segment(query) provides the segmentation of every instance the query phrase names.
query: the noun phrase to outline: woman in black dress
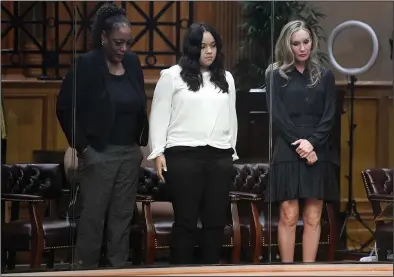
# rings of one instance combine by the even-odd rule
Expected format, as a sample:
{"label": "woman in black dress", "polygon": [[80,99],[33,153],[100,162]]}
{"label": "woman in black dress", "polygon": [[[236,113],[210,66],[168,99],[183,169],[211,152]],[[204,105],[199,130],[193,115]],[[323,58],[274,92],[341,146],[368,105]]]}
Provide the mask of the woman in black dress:
{"label": "woman in black dress", "polygon": [[320,225],[323,201],[333,201],[339,199],[339,190],[335,167],[339,164],[336,152],[329,148],[329,140],[335,120],[336,104],[335,77],[331,71],[321,66],[317,55],[318,41],[316,36],[304,22],[297,20],[284,25],[275,48],[275,63],[269,66],[266,73],[268,97],[274,132],[277,138],[275,142],[270,174],[271,178],[269,201],[280,203],[280,219],[278,229],[278,241],[280,254],[282,262],[293,262],[294,258],[295,236],[296,224],[299,218],[299,204],[302,200],[304,205],[303,214],[304,227],[303,240],[303,262],[315,262],[321,230]]}

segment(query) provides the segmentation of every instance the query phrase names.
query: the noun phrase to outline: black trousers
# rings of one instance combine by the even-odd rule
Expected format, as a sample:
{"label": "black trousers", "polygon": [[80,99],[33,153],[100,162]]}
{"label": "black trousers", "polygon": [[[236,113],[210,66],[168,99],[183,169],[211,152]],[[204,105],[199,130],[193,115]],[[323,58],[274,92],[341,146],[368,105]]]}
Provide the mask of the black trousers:
{"label": "black trousers", "polygon": [[86,151],[78,160],[78,177],[81,189],[82,210],[78,226],[75,254],[75,258],[76,266],[80,268],[93,268],[98,267],[103,241],[105,222],[107,227],[104,241],[106,242],[107,258],[111,266],[118,267],[124,266],[128,260],[129,252],[129,245],[132,217],[133,217],[138,186],[140,167],[142,159],[142,153],[139,146],[109,146],[102,152],[98,152],[89,146]]}
{"label": "black trousers", "polygon": [[224,150],[211,147],[182,147],[169,147],[165,152],[167,167],[167,171],[164,176],[169,187],[174,213],[174,223],[172,231],[170,251],[171,249],[171,255],[170,262],[174,264],[192,264],[194,248],[196,244],[197,225],[200,218],[202,224],[200,245],[202,252],[202,262],[205,264],[214,264],[219,263],[224,234],[224,228],[227,220],[227,216],[229,201],[229,195],[233,174],[233,163],[232,159],[233,149],[228,149]]}

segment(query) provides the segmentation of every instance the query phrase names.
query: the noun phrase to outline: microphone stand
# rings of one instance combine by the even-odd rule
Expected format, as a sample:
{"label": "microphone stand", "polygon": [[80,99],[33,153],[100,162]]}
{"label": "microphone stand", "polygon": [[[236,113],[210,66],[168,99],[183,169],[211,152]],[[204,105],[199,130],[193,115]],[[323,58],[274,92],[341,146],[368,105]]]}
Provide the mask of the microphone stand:
{"label": "microphone stand", "polygon": [[[354,131],[356,127],[356,124],[354,124],[354,103],[355,87],[355,83],[357,80],[355,76],[350,76],[350,81],[349,85],[350,91],[350,114],[349,135],[349,139],[348,143],[349,149],[349,163],[348,174],[346,177],[348,181],[348,198],[346,206],[346,216],[341,229],[340,234],[340,238],[342,238],[345,228],[350,217],[352,217],[360,223],[373,235],[374,233],[369,226],[365,224],[356,208],[356,202],[353,195],[353,158],[354,136]],[[362,249],[369,245],[370,241],[368,241],[366,245],[362,245]]]}

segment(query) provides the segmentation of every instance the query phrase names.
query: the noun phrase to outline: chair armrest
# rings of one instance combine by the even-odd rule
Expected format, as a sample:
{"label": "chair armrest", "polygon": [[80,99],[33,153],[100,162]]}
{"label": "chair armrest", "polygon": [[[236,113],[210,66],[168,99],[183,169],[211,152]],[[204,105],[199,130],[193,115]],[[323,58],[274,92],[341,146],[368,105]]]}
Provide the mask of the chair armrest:
{"label": "chair armrest", "polygon": [[259,201],[263,199],[263,195],[252,193],[243,192],[235,191],[231,191],[230,193],[239,197],[240,200],[255,201]]}
{"label": "chair armrest", "polygon": [[144,195],[146,194],[137,194],[137,196],[136,201],[139,202],[155,202],[155,200],[153,196],[148,194]]}
{"label": "chair armrest", "polygon": [[368,198],[372,201],[380,201],[389,202],[393,202],[394,198],[393,199],[393,195],[379,194],[370,194]]}
{"label": "chair armrest", "polygon": [[69,189],[61,189],[61,196],[69,196],[71,194],[71,190]]}
{"label": "chair armrest", "polygon": [[239,196],[235,194],[231,194],[230,192],[229,196],[230,202],[236,202],[240,200]]}
{"label": "chair armrest", "polygon": [[1,200],[4,201],[26,202],[44,202],[45,199],[41,196],[36,195],[24,194],[10,194],[6,193],[1,195]]}

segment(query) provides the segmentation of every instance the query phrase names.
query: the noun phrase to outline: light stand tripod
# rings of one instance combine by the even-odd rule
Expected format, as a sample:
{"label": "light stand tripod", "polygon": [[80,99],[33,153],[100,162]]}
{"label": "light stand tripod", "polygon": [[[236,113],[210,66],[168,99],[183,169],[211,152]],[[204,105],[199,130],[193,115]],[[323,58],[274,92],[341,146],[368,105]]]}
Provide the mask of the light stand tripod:
{"label": "light stand tripod", "polygon": [[[342,73],[350,77],[350,114],[349,135],[349,139],[348,143],[349,147],[349,172],[347,177],[348,179],[348,199],[346,207],[346,215],[340,234],[340,238],[342,238],[345,228],[350,217],[355,218],[360,223],[373,235],[373,231],[363,222],[356,208],[356,203],[353,196],[353,158],[354,136],[354,131],[355,127],[354,120],[354,95],[356,78],[355,75],[362,74],[370,69],[375,62],[377,58],[379,47],[378,39],[373,29],[367,24],[360,21],[350,20],[342,23],[335,27],[328,39],[327,43],[328,51],[328,55],[333,66]],[[369,60],[363,67],[357,68],[345,68],[339,65],[337,61],[335,60],[333,52],[333,43],[336,36],[347,27],[360,27],[370,34],[372,41],[372,54]],[[374,238],[362,246],[363,249],[372,242]]]}
{"label": "light stand tripod", "polygon": [[[345,228],[350,217],[352,217],[360,223],[372,234],[375,234],[368,225],[362,220],[358,211],[356,207],[356,202],[353,195],[353,159],[354,137],[354,133],[356,126],[354,123],[354,103],[355,83],[357,80],[355,76],[350,76],[350,81],[349,85],[350,91],[350,114],[349,135],[349,139],[348,143],[349,149],[349,166],[347,179],[348,181],[348,200],[346,206],[346,216],[341,229],[340,234],[340,239],[343,236]],[[361,250],[362,249],[369,245],[371,241],[369,240],[366,245],[365,243],[361,246]]]}

